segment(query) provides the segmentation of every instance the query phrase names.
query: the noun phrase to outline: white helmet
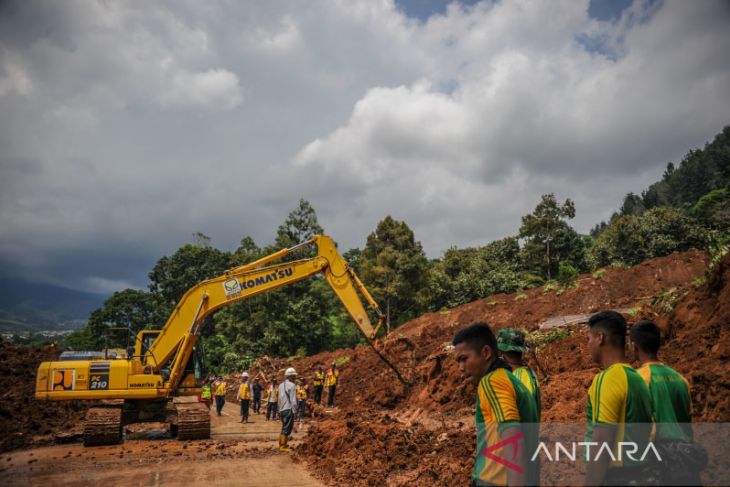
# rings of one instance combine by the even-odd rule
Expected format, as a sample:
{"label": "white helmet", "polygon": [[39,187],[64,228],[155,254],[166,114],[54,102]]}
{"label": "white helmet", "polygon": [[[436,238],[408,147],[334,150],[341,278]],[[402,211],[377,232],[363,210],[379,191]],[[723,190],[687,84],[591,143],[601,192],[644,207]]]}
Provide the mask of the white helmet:
{"label": "white helmet", "polygon": [[286,369],[285,373],[285,377],[296,376],[297,374],[296,370],[292,367],[290,367]]}
{"label": "white helmet", "polygon": [[249,373],[247,372],[243,372],[242,374],[242,378],[247,378],[249,377]]}

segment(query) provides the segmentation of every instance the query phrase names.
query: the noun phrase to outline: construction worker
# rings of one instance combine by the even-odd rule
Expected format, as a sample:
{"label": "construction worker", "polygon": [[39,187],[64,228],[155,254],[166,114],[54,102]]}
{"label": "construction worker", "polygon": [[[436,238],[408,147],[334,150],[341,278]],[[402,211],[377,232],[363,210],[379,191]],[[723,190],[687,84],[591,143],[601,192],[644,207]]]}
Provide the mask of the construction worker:
{"label": "construction worker", "polygon": [[227,387],[226,382],[219,376],[215,384],[214,392],[215,394],[216,407],[217,415],[220,416],[225,403],[225,398]]}
{"label": "construction worker", "polygon": [[309,389],[304,379],[299,379],[297,387],[298,415],[299,422],[302,422],[305,413],[306,405],[306,401],[308,397],[309,393]]}
{"label": "construction worker", "polygon": [[242,372],[242,382],[239,387],[236,398],[236,400],[240,401],[240,412],[241,418],[240,422],[244,423],[248,423],[249,409],[252,393],[252,386],[249,380],[249,376],[248,372]]}
{"label": "construction worker", "polygon": [[525,343],[525,334],[520,330],[508,328],[498,331],[498,348],[505,362],[509,365],[514,376],[523,383],[535,399],[538,409],[538,414],[540,414],[541,408],[540,387],[535,373],[525,362],[523,354],[529,350]]}
{"label": "construction worker", "polygon": [[285,452],[291,451],[288,445],[288,441],[293,429],[294,418],[298,411],[297,394],[297,388],[293,381],[296,380],[297,373],[294,368],[290,367],[285,372],[285,381],[281,383],[278,390],[279,404],[279,413],[282,424],[282,428],[279,440],[279,450]]}
{"label": "construction worker", "polygon": [[[477,449],[470,486],[505,485],[539,485],[539,461],[531,459],[527,452],[536,451],[539,439],[539,423],[537,407],[534,398],[522,383],[510,372],[508,364],[500,359],[496,337],[486,323],[475,323],[459,331],[453,339],[454,352],[460,370],[477,388],[475,421],[476,425]],[[504,462],[490,460],[490,456],[499,443],[505,444],[499,455]]]}
{"label": "construction worker", "polygon": [[202,386],[200,396],[199,401],[205,404],[209,410],[212,400],[212,394],[211,381],[207,379]]}
{"label": "construction worker", "polygon": [[[597,447],[588,453],[585,485],[652,485],[656,482],[649,470],[651,459],[644,455],[637,459],[618,452],[622,444],[632,444],[642,453],[646,451],[652,426],[651,398],[648,387],[642,378],[627,362],[625,351],[627,324],[622,315],[615,311],[605,311],[595,314],[589,318],[588,348],[591,357],[603,370],[595,376],[588,391],[587,406],[588,432],[584,441],[598,443]],[[613,455],[607,454],[603,445],[608,445]]]}
{"label": "construction worker", "polygon": [[253,396],[253,412],[256,414],[260,414],[261,402],[262,387],[257,376],[254,380],[252,388]]}
{"label": "construction worker", "polygon": [[334,400],[339,374],[339,370],[337,370],[335,362],[333,362],[330,369],[328,369],[325,375],[324,382],[328,389],[328,401],[327,406],[331,408],[334,407]]}
{"label": "construction worker", "polygon": [[314,402],[319,405],[321,401],[324,383],[324,374],[320,365],[317,370],[314,374],[313,378],[314,398]]}
{"label": "construction worker", "polygon": [[267,386],[267,403],[266,418],[267,422],[269,419],[276,420],[277,416],[278,390],[276,378],[272,378],[272,382]]}
{"label": "construction worker", "polygon": [[662,485],[700,485],[700,473],[707,463],[707,455],[703,448],[693,442],[693,433],[691,423],[691,400],[689,382],[675,370],[661,362],[658,357],[661,336],[659,327],[651,321],[640,321],[630,328],[630,346],[635,358],[641,364],[637,371],[649,388],[655,424],[655,428],[652,440],[657,445],[665,465],[660,472]]}

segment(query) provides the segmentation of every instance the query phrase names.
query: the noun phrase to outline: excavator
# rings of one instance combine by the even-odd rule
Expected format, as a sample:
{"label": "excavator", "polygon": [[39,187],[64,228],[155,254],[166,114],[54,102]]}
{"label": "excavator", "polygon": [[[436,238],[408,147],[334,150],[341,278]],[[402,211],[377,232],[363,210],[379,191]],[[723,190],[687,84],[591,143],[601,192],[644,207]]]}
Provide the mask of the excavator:
{"label": "excavator", "polygon": [[[201,373],[202,351],[198,341],[205,318],[219,308],[316,275],[323,275],[373,349],[394,372],[402,383],[406,383],[399,371],[374,345],[376,335],[384,320],[384,315],[361,281],[339,253],[333,240],[329,236],[318,235],[305,242],[279,251],[250,263],[227,270],[222,275],[198,283],[186,292],[160,330],[142,330],[137,334],[133,351],[129,351],[126,358],[77,360],[78,355],[68,360],[44,362],[39,365],[36,381],[36,399],[45,401],[92,400],[100,402],[88,410],[84,425],[84,442],[86,446],[113,444],[123,441],[123,425],[142,422],[160,422],[169,424],[171,433],[181,440],[210,438],[210,416],[208,407],[190,398],[199,394],[203,378]],[[312,258],[267,265],[309,245],[317,246],[317,255]],[[377,325],[373,326],[359,295],[364,298],[378,319]]]}

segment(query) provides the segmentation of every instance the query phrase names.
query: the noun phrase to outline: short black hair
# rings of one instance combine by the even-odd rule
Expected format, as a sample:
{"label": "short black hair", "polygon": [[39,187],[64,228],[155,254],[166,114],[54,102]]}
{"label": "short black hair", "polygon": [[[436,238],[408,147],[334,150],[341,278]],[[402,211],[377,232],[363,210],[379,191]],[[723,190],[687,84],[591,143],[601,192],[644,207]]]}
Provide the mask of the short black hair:
{"label": "short black hair", "polygon": [[480,352],[484,346],[489,346],[493,352],[497,353],[497,340],[489,325],[483,322],[478,322],[470,325],[455,334],[452,344],[455,346],[461,343],[466,343],[474,349]]}
{"label": "short black hair", "polygon": [[600,329],[606,333],[609,339],[609,343],[614,347],[624,349],[626,342],[627,323],[624,317],[618,312],[611,310],[607,310],[595,314],[591,316],[588,323],[591,330]]}
{"label": "short black hair", "polygon": [[654,322],[646,320],[642,320],[633,325],[630,330],[630,335],[631,341],[637,345],[640,350],[646,353],[655,354],[657,353],[660,347],[661,333],[659,328]]}

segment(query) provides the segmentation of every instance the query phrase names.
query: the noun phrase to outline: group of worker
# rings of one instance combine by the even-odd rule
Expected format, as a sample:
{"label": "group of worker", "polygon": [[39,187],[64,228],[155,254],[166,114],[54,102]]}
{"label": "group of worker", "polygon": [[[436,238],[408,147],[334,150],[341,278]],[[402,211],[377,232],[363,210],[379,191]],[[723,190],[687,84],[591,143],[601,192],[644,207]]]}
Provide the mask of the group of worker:
{"label": "group of worker", "polygon": [[[608,310],[590,316],[587,345],[592,359],[602,370],[596,375],[587,391],[587,435],[579,440],[598,445],[587,454],[585,485],[699,485],[699,472],[708,461],[705,450],[693,441],[689,384],[686,379],[657,358],[662,336],[659,327],[651,321],[641,321],[630,327],[620,313]],[[528,350],[523,332],[513,329],[501,329],[496,336],[486,323],[475,323],[456,333],[453,342],[455,356],[460,369],[477,388],[476,403],[476,424],[477,448],[470,486],[505,485],[540,485],[540,459],[536,454],[540,440],[540,386],[534,371],[527,366],[524,355]],[[627,331],[631,353],[640,366],[636,370],[630,365],[626,350]],[[636,456],[620,454],[623,445],[635,445],[639,451]],[[641,455],[652,445],[658,455]]]}
{"label": "group of worker", "polygon": [[[290,367],[284,372],[285,380],[279,385],[275,377],[264,387],[257,376],[251,381],[249,372],[245,371],[241,375],[241,382],[236,393],[236,400],[240,405],[240,423],[249,423],[249,411],[252,405],[254,414],[261,414],[262,393],[266,402],[265,421],[280,419],[282,423],[282,429],[279,439],[279,450],[289,452],[288,442],[295,420],[302,421],[305,415],[307,401],[310,397],[310,388],[305,378],[298,378],[295,369]],[[334,362],[331,366],[325,373],[320,366],[313,375],[312,381],[314,397],[313,402],[319,406],[322,399],[323,390],[326,385],[328,392],[327,407],[334,407],[334,399],[339,378],[339,370]],[[227,391],[227,383],[221,376],[212,376],[202,385],[199,400],[209,406],[214,398],[217,415],[221,417]]]}

